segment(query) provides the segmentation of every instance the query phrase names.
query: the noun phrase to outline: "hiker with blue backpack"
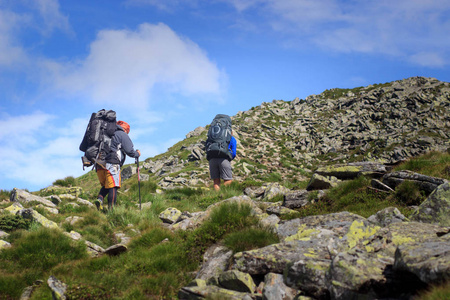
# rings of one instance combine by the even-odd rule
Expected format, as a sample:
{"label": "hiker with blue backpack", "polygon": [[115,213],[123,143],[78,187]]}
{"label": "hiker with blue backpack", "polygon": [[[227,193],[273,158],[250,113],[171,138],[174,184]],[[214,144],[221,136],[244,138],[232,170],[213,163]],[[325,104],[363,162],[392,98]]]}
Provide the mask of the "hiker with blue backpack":
{"label": "hiker with blue backpack", "polygon": [[224,179],[224,185],[229,185],[232,181],[232,171],[231,162],[236,156],[236,151],[237,143],[232,134],[232,124],[231,119],[228,115],[218,114],[213,120],[208,131],[207,139],[205,148],[209,164],[210,176],[214,183],[214,188],[216,191],[220,190],[221,179]]}
{"label": "hiker with blue backpack", "polygon": [[116,121],[116,116],[114,111],[108,111],[102,110],[97,113],[92,115],[82,142],[80,146],[80,150],[85,152],[85,156],[82,157],[83,167],[94,164],[101,187],[97,198],[94,202],[98,210],[103,210],[104,199],[107,197],[108,208],[111,209],[117,204],[117,194],[118,190],[121,186],[121,167],[124,163],[127,155],[133,158],[138,158],[141,154],[139,150],[134,150],[134,146],[129,136],[130,126],[127,122],[121,121]]}

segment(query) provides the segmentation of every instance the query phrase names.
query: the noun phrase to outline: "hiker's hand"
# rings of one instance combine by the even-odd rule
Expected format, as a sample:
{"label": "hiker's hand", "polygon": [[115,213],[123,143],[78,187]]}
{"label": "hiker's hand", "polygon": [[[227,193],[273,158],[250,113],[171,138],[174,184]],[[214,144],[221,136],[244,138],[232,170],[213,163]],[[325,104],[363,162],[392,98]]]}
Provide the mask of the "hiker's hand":
{"label": "hiker's hand", "polygon": [[137,157],[141,156],[141,154],[140,150],[136,150],[136,152],[140,155]]}

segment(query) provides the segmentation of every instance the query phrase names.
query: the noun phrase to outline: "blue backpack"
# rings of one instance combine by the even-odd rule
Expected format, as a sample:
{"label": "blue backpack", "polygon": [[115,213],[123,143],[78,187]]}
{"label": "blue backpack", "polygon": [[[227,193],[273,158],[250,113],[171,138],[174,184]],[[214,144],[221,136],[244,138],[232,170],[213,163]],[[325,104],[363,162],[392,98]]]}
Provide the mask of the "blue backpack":
{"label": "blue backpack", "polygon": [[222,114],[217,114],[213,120],[208,131],[206,144],[205,148],[207,156],[207,160],[214,158],[225,158],[231,161],[232,160],[232,156],[229,150],[229,146],[231,138],[232,123],[230,116]]}

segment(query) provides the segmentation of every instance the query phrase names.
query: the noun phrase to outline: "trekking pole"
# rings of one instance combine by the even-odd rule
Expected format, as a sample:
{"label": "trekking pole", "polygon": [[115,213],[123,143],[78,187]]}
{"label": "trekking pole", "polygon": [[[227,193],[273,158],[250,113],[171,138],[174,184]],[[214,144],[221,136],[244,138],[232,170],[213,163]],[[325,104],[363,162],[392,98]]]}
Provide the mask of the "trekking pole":
{"label": "trekking pole", "polygon": [[136,160],[137,167],[138,181],[139,197],[139,205],[141,211],[141,195],[140,178],[139,161],[139,157],[136,157],[135,162]]}

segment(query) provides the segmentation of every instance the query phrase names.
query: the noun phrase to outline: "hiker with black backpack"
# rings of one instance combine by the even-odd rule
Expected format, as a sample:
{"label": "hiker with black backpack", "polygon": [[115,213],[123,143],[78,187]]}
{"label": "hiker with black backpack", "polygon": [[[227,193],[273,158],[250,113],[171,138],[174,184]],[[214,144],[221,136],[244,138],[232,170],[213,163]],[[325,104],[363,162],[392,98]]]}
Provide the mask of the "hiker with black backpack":
{"label": "hiker with black backpack", "polygon": [[208,131],[208,135],[205,148],[209,164],[210,176],[214,183],[214,188],[216,191],[220,190],[221,179],[224,179],[224,185],[229,185],[232,181],[232,171],[231,162],[236,156],[236,148],[237,144],[236,140],[232,135],[232,124],[231,119],[228,115],[218,114],[213,120]]}
{"label": "hiker with black backpack", "polygon": [[120,170],[125,161],[127,155],[130,157],[135,158],[139,157],[141,154],[139,150],[134,151],[134,146],[128,135],[130,130],[129,124],[123,121],[117,121],[117,128],[111,140],[111,144],[109,152],[106,155],[105,161],[106,163],[104,167],[98,164],[96,165],[97,175],[102,187],[99,192],[98,198],[94,202],[99,210],[103,210],[103,202],[105,197],[108,196],[108,209],[112,209],[116,205],[117,199],[117,192],[121,185],[121,175]]}
{"label": "hiker with black backpack", "polygon": [[108,203],[108,208],[111,209],[116,205],[117,199],[117,192],[121,185],[121,177],[120,170],[125,161],[127,155],[133,158],[138,158],[141,154],[139,150],[134,151],[134,146],[128,135],[130,130],[129,124],[123,121],[116,121],[116,113],[111,110],[101,110],[97,113],[93,113],[87,127],[85,135],[79,149],[86,154],[82,157],[83,167],[94,165],[101,187],[97,198],[94,202],[98,210],[103,210],[103,203],[106,196]]}

